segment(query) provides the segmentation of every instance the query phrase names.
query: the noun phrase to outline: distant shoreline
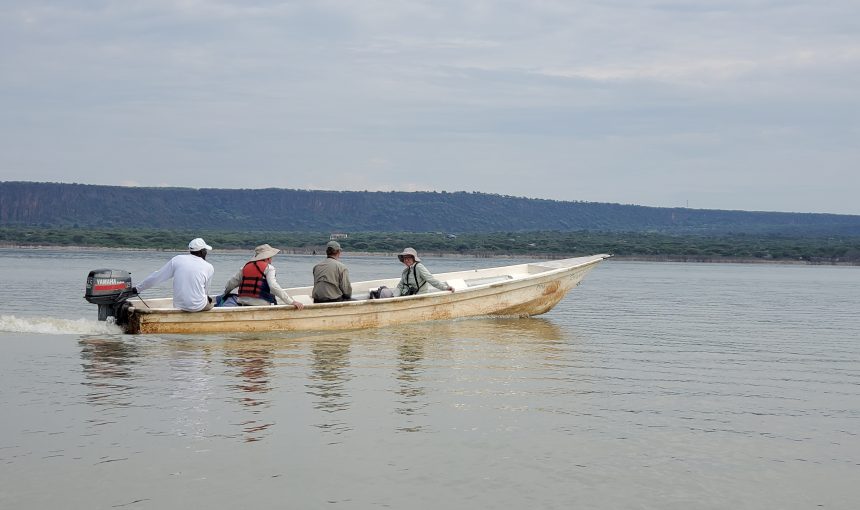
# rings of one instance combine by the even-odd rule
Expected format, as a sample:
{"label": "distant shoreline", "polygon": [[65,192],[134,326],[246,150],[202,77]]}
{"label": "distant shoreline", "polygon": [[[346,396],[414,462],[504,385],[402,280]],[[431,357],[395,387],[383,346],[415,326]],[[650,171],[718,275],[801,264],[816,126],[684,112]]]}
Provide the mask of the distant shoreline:
{"label": "distant shoreline", "polygon": [[684,256],[641,256],[630,255],[626,256],[613,256],[611,259],[627,261],[660,262],[693,263],[715,263],[758,264],[800,265],[819,266],[860,266],[860,263],[846,262],[793,260],[783,259],[764,259],[745,257],[706,257]]}
{"label": "distant shoreline", "polygon": [[[763,259],[747,257],[726,257],[669,255],[613,255],[608,261],[616,260],[621,261],[651,262],[694,263],[760,264],[827,266],[860,266],[860,263],[849,262],[817,261],[778,259]],[[441,258],[460,257],[458,258],[509,259],[555,260],[569,257],[586,256],[593,254],[515,254],[486,252],[467,254],[452,252],[440,252],[429,250],[418,252],[423,256]],[[129,248],[55,245],[24,245],[9,243],[0,243],[0,249],[66,250],[71,251],[124,251],[180,253],[182,250],[152,248]],[[316,256],[324,256],[325,248],[320,246],[317,250],[305,248],[282,249],[281,254]],[[396,257],[397,253],[389,252],[366,252],[345,250],[344,253],[348,256]],[[251,250],[234,248],[220,249],[216,248],[213,253],[249,253]]]}

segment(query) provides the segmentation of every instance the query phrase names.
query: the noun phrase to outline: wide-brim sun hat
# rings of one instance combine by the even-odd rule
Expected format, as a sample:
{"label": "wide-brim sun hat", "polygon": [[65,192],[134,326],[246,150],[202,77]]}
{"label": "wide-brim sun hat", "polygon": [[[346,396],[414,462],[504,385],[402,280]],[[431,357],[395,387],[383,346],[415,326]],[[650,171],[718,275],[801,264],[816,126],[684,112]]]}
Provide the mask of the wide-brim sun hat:
{"label": "wide-brim sun hat", "polygon": [[408,255],[413,257],[416,262],[421,262],[421,259],[418,257],[417,252],[414,248],[408,247],[398,254],[398,258],[402,263],[404,256]]}
{"label": "wide-brim sun hat", "polygon": [[211,251],[213,248],[207,244],[202,238],[195,238],[189,242],[188,249],[193,252],[204,250]]}
{"label": "wide-brim sun hat", "polygon": [[270,258],[274,256],[281,251],[272,247],[268,244],[264,244],[256,247],[254,255],[249,261],[255,261],[264,260]]}

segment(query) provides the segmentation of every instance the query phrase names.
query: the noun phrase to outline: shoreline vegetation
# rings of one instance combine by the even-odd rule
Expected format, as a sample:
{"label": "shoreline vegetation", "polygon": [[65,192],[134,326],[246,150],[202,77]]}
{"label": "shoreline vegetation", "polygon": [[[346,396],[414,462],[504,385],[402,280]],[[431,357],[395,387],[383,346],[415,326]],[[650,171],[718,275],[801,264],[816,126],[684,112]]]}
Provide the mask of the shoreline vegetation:
{"label": "shoreline vegetation", "polygon": [[393,256],[407,246],[414,246],[422,255],[491,258],[517,257],[541,259],[554,259],[603,253],[611,254],[617,260],[665,262],[734,263],[768,263],[814,265],[860,265],[860,236],[807,236],[728,234],[716,236],[629,232],[557,232],[553,231],[476,233],[410,232],[367,232],[343,233],[259,231],[255,232],[199,231],[178,230],[0,227],[0,248],[130,249],[171,251],[183,250],[189,239],[202,236],[219,251],[247,251],[259,244],[268,243],[281,249],[285,254],[316,255],[325,254],[325,244],[334,236],[346,252],[357,255]]}

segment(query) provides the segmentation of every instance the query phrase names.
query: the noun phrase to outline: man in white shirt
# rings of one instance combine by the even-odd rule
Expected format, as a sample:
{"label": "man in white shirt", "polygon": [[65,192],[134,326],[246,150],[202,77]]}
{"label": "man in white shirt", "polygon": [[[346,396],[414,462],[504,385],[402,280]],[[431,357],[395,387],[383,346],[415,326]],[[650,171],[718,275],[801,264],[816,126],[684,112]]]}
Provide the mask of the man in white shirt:
{"label": "man in white shirt", "polygon": [[175,256],[161,268],[151,274],[131,290],[135,294],[173,278],[173,303],[175,308],[190,312],[207,311],[215,305],[209,295],[210,282],[214,274],[214,267],[205,260],[207,253],[213,249],[201,238],[195,238],[188,245],[190,253]]}

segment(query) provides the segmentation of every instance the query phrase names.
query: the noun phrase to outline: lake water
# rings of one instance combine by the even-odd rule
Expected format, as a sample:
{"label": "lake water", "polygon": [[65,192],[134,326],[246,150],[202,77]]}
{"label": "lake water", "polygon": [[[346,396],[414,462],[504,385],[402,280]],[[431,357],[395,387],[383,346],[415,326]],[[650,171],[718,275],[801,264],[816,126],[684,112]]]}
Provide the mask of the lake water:
{"label": "lake water", "polygon": [[[646,263],[610,261],[601,264],[549,314],[532,319],[472,319],[327,334],[125,336],[96,319],[97,309],[82,299],[87,271],[104,267],[131,270],[136,282],[163,264],[173,253],[2,249],[0,259],[0,509],[275,509],[815,509],[857,509],[860,499],[860,267]],[[354,280],[399,275],[401,265],[393,258],[346,256]],[[316,257],[279,255],[275,260],[282,285],[306,285]],[[520,262],[516,259],[426,258],[434,272]],[[217,290],[242,265],[245,255],[212,252]],[[145,293],[153,297],[171,292],[168,284]]]}

